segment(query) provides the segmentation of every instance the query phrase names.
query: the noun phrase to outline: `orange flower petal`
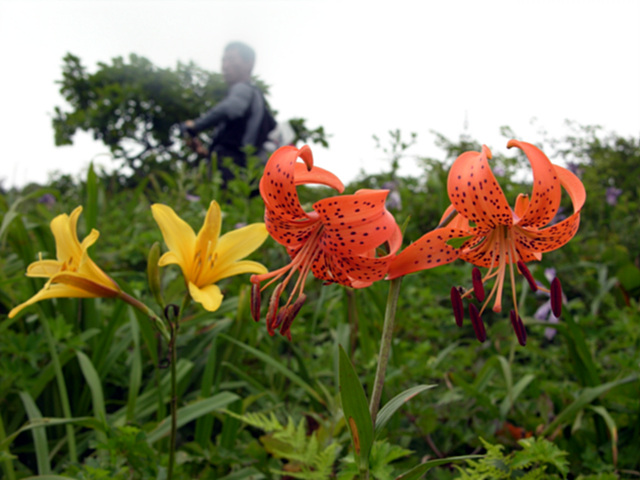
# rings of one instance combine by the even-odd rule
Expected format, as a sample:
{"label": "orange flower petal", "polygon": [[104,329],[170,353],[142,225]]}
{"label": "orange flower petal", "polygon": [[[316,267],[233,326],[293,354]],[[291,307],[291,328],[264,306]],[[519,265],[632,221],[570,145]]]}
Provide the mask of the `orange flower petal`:
{"label": "orange flower petal", "polygon": [[513,214],[501,188],[497,182],[490,168],[488,161],[491,156],[491,151],[484,145],[481,152],[465,152],[456,159],[449,172],[447,187],[452,204],[459,213],[470,221],[474,222],[482,229],[494,228],[498,225],[513,225]]}
{"label": "orange flower petal", "polygon": [[570,171],[557,165],[554,165],[559,177],[561,183],[569,195],[572,201],[574,212],[579,212],[583,206],[586,200],[586,192],[583,184],[577,176]]}
{"label": "orange flower petal", "polygon": [[[542,253],[551,251],[559,248],[566,244],[575,234],[578,229],[580,221],[580,213],[575,213],[564,220],[550,227],[544,229],[533,231],[526,229],[515,228],[516,242],[519,252],[533,254],[536,252]],[[529,261],[523,254],[523,261]]]}
{"label": "orange flower petal", "polygon": [[560,181],[554,165],[549,160],[543,152],[532,144],[515,140],[510,140],[507,145],[508,148],[515,147],[520,148],[525,154],[531,165],[533,172],[533,190],[527,210],[520,216],[519,225],[526,226],[541,227],[548,224],[552,220],[556,213],[560,204],[561,194]]}
{"label": "orange flower petal", "polygon": [[464,237],[468,235],[468,231],[458,229],[450,227],[444,227],[432,231],[426,234],[403,250],[393,261],[389,269],[389,278],[392,279],[417,271],[435,267],[449,263],[458,258],[460,249],[454,248],[446,243],[449,239]]}
{"label": "orange flower petal", "polygon": [[323,233],[323,249],[332,254],[340,253],[348,256],[363,254],[386,242],[393,234],[396,223],[392,215],[385,209],[385,201],[388,194],[388,190],[361,190],[352,195],[346,195],[338,197],[332,197],[316,202],[313,207],[318,214],[320,220],[325,226]]}

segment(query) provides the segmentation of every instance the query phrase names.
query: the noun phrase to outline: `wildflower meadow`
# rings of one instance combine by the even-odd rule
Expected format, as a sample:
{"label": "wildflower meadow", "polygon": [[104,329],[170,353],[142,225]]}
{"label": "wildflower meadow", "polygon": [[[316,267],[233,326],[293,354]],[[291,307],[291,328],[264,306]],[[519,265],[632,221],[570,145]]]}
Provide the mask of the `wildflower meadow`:
{"label": "wildflower meadow", "polygon": [[[165,161],[155,158],[134,171],[89,169],[81,179],[57,174],[48,183],[3,191],[0,200],[0,471],[5,479],[375,479],[640,479],[640,141],[594,127],[569,125],[567,134],[534,145],[510,131],[500,145],[486,145],[464,134],[454,140],[435,134],[440,155],[408,157],[408,142],[401,132],[391,132],[388,169],[382,174],[364,174],[347,184],[322,165],[331,150],[314,150],[318,134],[299,126],[309,141],[280,147],[265,161],[251,156],[246,168],[228,165],[235,177],[224,184],[218,171],[180,156]],[[399,174],[399,163],[410,160],[420,165],[414,175]]]}

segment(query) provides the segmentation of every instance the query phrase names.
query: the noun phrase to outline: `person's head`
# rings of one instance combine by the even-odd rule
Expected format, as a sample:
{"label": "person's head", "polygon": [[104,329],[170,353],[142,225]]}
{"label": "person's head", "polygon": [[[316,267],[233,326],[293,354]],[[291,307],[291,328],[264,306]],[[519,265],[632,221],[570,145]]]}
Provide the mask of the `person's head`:
{"label": "person's head", "polygon": [[230,85],[243,81],[248,82],[251,78],[251,74],[255,61],[255,53],[253,49],[244,43],[240,42],[231,42],[225,48],[222,61],[222,72],[226,82]]}

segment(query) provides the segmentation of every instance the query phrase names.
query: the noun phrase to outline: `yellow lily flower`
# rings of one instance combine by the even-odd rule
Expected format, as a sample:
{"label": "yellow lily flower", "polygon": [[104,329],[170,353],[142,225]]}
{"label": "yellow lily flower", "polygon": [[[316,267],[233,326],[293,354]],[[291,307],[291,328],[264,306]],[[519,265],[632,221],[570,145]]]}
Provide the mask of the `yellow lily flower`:
{"label": "yellow lily flower", "polygon": [[100,233],[95,229],[80,243],[77,236],[76,228],[78,219],[82,211],[82,207],[78,206],[70,215],[64,214],[59,215],[52,220],[50,226],[56,242],[56,260],[39,260],[28,265],[26,276],[48,278],[47,282],[41,290],[28,300],[12,309],[9,314],[9,318],[13,317],[24,308],[41,300],[55,298],[82,298],[117,297],[122,293],[120,287],[93,262],[88,255],[87,249],[96,242]]}
{"label": "yellow lily flower", "polygon": [[162,267],[171,264],[180,265],[192,299],[201,304],[207,311],[217,311],[224,297],[215,282],[228,277],[245,273],[265,274],[267,270],[263,265],[257,262],[242,259],[256,250],[267,238],[268,234],[264,223],[255,223],[227,233],[220,237],[221,223],[221,212],[217,201],[211,201],[204,223],[197,236],[189,225],[181,219],[177,215],[170,207],[160,204],[152,204],[152,214],[161,230],[165,243],[170,250],[159,259],[158,265]]}

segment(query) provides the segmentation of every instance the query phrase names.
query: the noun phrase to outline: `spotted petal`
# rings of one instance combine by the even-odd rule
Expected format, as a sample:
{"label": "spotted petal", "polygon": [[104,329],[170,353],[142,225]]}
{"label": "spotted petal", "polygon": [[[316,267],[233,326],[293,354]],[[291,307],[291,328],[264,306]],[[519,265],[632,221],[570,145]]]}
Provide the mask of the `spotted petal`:
{"label": "spotted petal", "polygon": [[319,219],[325,226],[322,237],[322,246],[324,251],[331,254],[338,254],[350,256],[362,254],[373,249],[387,241],[394,233],[397,226],[393,216],[385,209],[385,201],[388,194],[388,190],[361,190],[352,195],[346,195],[324,199],[314,204],[314,209],[319,215]]}
{"label": "spotted petal", "polygon": [[[270,218],[271,222],[282,221],[293,221],[308,218],[307,213],[303,210],[298,197],[296,186],[305,183],[315,183],[329,185],[340,191],[344,188],[339,179],[329,172],[313,166],[313,158],[310,150],[307,145],[299,149],[291,146],[287,146],[279,149],[270,157],[266,165],[265,170],[260,182],[260,192],[267,210],[265,216]],[[297,163],[299,157],[306,163]]]}
{"label": "spotted petal", "polygon": [[391,264],[389,271],[389,278],[393,279],[410,273],[443,265],[451,262],[458,258],[460,250],[446,243],[452,239],[464,237],[468,235],[468,231],[450,227],[441,227],[426,234],[403,250],[395,259]]}
{"label": "spotted petal", "polygon": [[556,213],[560,204],[561,196],[560,182],[556,169],[543,152],[532,144],[515,140],[510,140],[507,145],[508,148],[515,147],[520,148],[525,154],[531,165],[533,173],[533,191],[526,210],[520,217],[519,225],[523,226],[542,227],[548,224],[552,220]]}
{"label": "spotted petal", "polygon": [[488,161],[491,157],[491,151],[484,145],[481,152],[465,152],[456,159],[449,172],[447,187],[450,200],[459,214],[478,225],[482,229],[491,229],[499,225],[511,225],[513,221],[513,215],[510,207],[501,188],[497,182],[490,168]]}

